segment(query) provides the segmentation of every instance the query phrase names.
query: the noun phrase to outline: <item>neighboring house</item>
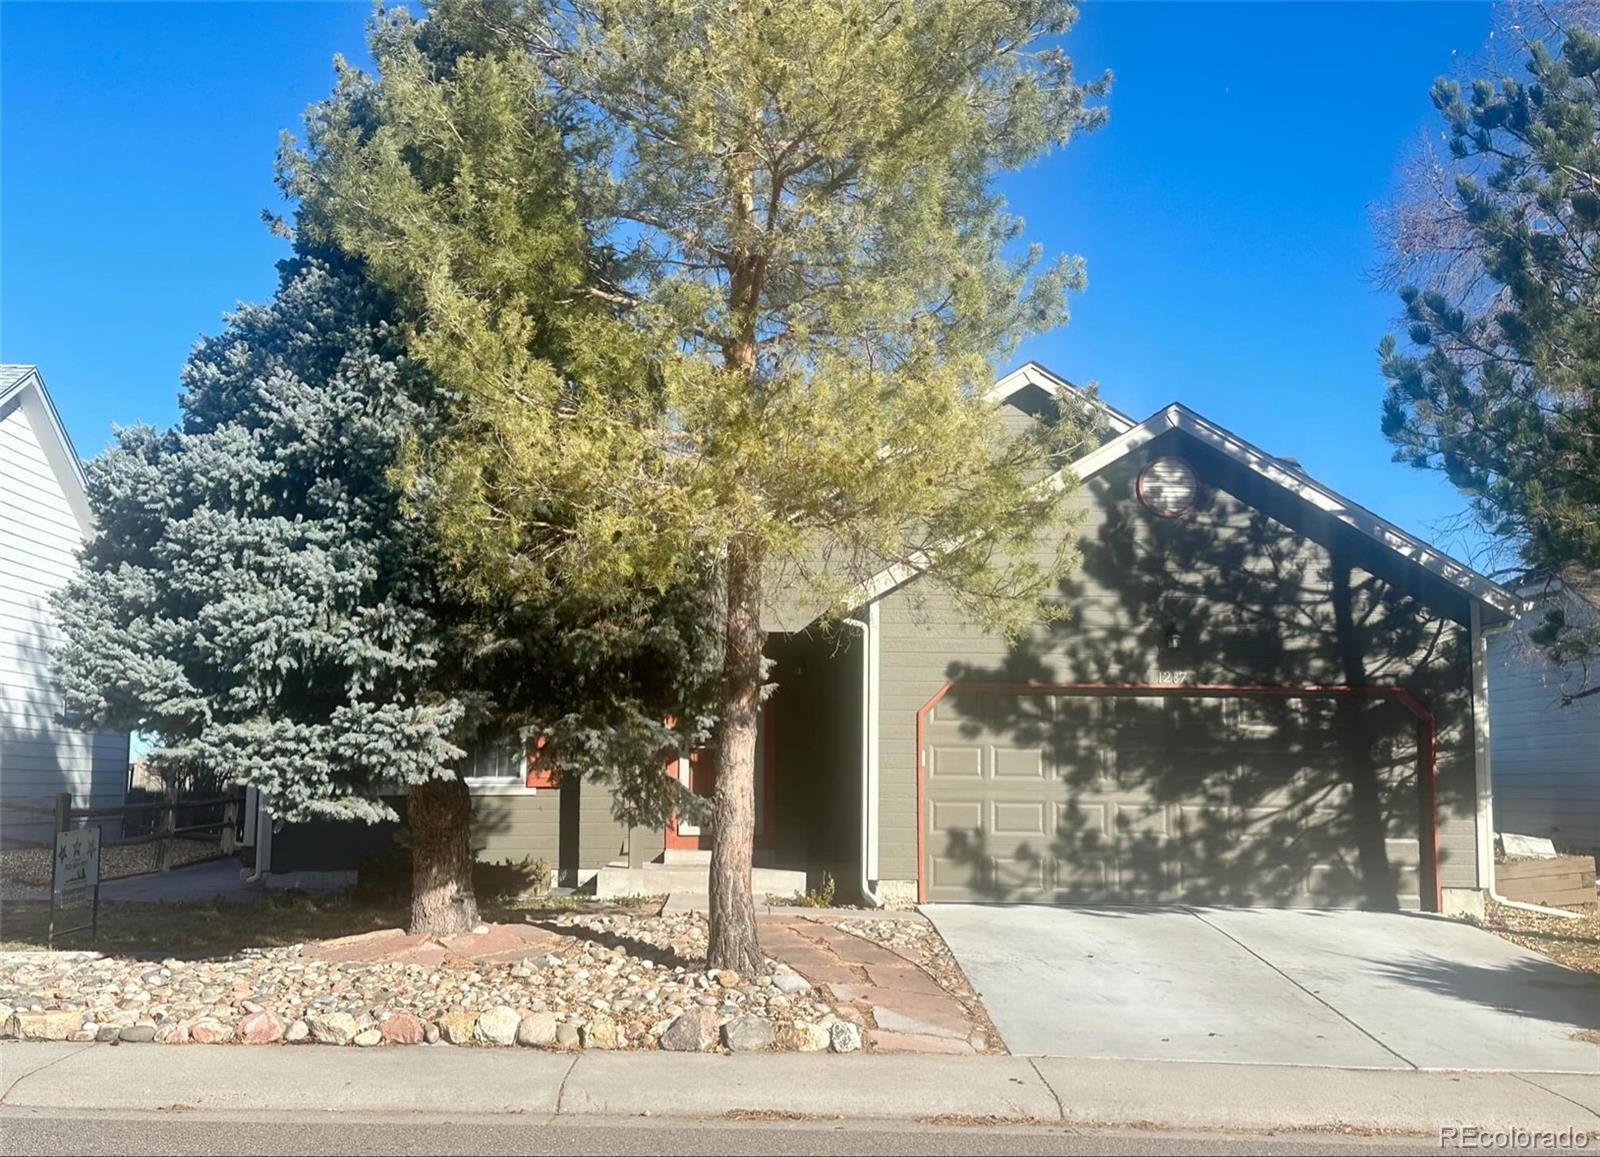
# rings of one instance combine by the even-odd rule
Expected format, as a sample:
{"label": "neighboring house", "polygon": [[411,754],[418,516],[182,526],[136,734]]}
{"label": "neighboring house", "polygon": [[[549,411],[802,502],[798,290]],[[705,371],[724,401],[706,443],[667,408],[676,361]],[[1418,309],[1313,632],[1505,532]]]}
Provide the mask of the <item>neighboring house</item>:
{"label": "neighboring house", "polygon": [[1600,853],[1600,694],[1564,701],[1582,682],[1582,673],[1553,664],[1529,634],[1543,622],[1547,610],[1559,604],[1569,623],[1592,623],[1600,618],[1600,577],[1570,575],[1529,584],[1518,592],[1533,600],[1533,606],[1517,618],[1512,629],[1491,635],[1488,646],[1491,713],[1490,742],[1495,824],[1499,831],[1550,837],[1561,850]]}
{"label": "neighboring house", "polygon": [[[878,575],[848,619],[826,629],[807,611],[772,609],[768,648],[778,689],[764,707],[757,770],[757,864],[790,872],[757,876],[756,891],[792,891],[796,881],[834,875],[842,898],[901,904],[917,901],[1195,902],[1463,910],[1493,883],[1483,628],[1509,621],[1520,605],[1515,595],[1316,482],[1292,460],[1274,457],[1176,403],[1140,422],[1105,407],[1106,439],[1074,464],[1082,485],[1070,500],[1083,563],[1060,589],[1071,616],[1010,645],[967,619],[910,566]],[[470,775],[483,858],[544,857],[565,879],[613,892],[704,891],[707,835],[682,822],[660,831],[616,825],[603,785],[534,786],[517,751],[478,754]],[[1001,380],[992,391],[1013,426],[1050,419],[1064,382],[1031,363]],[[705,758],[677,760],[666,769],[706,793],[715,773]],[[321,840],[319,856],[330,859],[338,841]]]}
{"label": "neighboring house", "polygon": [[114,806],[124,800],[128,771],[128,738],[125,734],[82,732],[58,722],[63,705],[49,668],[49,650],[58,637],[48,599],[78,567],[78,553],[92,529],[83,471],[35,366],[0,365],[0,834],[9,839],[49,839],[50,820],[6,807],[11,803],[49,804],[59,792],[71,792],[76,806]]}

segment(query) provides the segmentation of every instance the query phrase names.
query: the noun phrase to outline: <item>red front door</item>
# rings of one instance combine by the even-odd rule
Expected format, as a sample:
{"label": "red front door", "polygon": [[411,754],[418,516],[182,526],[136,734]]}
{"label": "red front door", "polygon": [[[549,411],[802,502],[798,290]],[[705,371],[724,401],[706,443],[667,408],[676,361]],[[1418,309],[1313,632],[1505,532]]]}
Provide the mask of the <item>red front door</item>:
{"label": "red front door", "polygon": [[[774,722],[774,700],[769,700],[763,707],[758,723],[755,781],[755,843],[757,847],[771,847],[775,830],[776,729]],[[679,780],[697,795],[708,798],[714,793],[716,778],[715,751],[708,747],[668,762],[664,773]],[[712,846],[709,826],[696,824],[686,818],[672,817],[664,833],[664,846],[669,849],[709,850]]]}

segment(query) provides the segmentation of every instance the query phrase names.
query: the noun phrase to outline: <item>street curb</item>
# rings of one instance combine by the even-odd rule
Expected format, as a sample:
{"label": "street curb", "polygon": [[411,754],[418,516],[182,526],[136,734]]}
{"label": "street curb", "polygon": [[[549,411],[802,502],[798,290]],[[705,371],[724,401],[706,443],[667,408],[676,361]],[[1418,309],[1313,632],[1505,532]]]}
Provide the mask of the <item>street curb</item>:
{"label": "street curb", "polygon": [[714,1055],[432,1048],[355,1050],[305,1047],[247,1048],[10,1043],[0,1046],[0,1107],[9,1112],[33,1110],[182,1111],[233,1113],[359,1113],[451,1117],[516,1114],[564,1117],[700,1118],[738,1116],[820,1119],[1017,1122],[1208,1130],[1268,1130],[1433,1133],[1452,1126],[1580,1131],[1600,1136],[1600,1083],[1588,1075],[1339,1069],[1287,1066],[1051,1058],[792,1054]]}

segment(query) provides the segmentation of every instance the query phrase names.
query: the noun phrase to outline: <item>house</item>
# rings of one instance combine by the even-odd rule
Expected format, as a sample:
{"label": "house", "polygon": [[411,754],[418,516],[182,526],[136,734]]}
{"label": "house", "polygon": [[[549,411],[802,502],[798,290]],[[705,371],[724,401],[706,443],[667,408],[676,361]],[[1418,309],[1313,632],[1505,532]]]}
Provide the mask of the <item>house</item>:
{"label": "house", "polygon": [[1600,694],[1567,700],[1583,683],[1583,672],[1555,665],[1530,634],[1540,626],[1549,610],[1559,608],[1570,624],[1600,623],[1600,577],[1576,573],[1532,580],[1517,589],[1531,604],[1507,629],[1491,635],[1488,643],[1490,698],[1490,744],[1497,830],[1551,838],[1563,851],[1600,854]]}
{"label": "house", "polygon": [[129,767],[127,734],[79,731],[58,721],[63,705],[49,670],[49,650],[58,637],[48,598],[73,572],[92,525],[83,469],[35,366],[0,364],[0,833],[7,839],[49,839],[50,818],[6,806],[15,803],[49,805],[60,792],[71,792],[75,807],[119,805],[124,799]]}
{"label": "house", "polygon": [[[1072,614],[1011,645],[969,621],[910,566],[889,570],[862,589],[859,607],[831,628],[794,609],[771,610],[768,649],[778,690],[764,705],[757,764],[757,891],[785,892],[832,874],[843,898],[895,905],[924,901],[1267,904],[1471,911],[1493,882],[1484,630],[1512,620],[1517,596],[1317,482],[1292,460],[1272,456],[1176,402],[1141,421],[1105,407],[1106,437],[1072,466],[1082,485],[1070,498],[1083,561],[1059,591]],[[570,883],[591,883],[601,892],[704,891],[708,834],[683,821],[658,831],[615,824],[603,785],[538,786],[516,749],[477,753],[469,771],[481,857],[543,857]],[[1050,420],[1068,384],[1032,363],[996,382],[991,395],[1013,425]],[[704,756],[673,760],[665,770],[706,793],[716,773]]]}

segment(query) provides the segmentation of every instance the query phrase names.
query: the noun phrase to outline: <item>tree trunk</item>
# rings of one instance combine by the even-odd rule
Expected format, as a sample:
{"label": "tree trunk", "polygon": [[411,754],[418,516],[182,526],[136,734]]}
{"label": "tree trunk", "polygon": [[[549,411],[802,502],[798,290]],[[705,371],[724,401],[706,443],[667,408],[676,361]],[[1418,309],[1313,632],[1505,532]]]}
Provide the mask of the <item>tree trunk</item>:
{"label": "tree trunk", "polygon": [[471,802],[464,782],[455,776],[427,780],[412,787],[408,805],[408,821],[412,838],[413,884],[410,932],[450,936],[469,931],[480,923],[472,881],[473,856],[470,845]]}
{"label": "tree trunk", "polygon": [[764,636],[760,625],[760,558],[748,543],[734,542],[727,557],[727,616],[720,719],[717,741],[717,777],[712,806],[713,843],[709,879],[710,918],[708,963],[711,968],[732,970],[747,978],[760,976],[764,963],[757,936],[752,885],[754,822],[754,772]]}

